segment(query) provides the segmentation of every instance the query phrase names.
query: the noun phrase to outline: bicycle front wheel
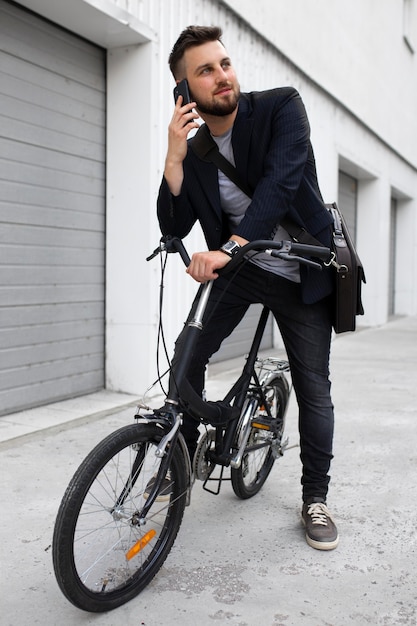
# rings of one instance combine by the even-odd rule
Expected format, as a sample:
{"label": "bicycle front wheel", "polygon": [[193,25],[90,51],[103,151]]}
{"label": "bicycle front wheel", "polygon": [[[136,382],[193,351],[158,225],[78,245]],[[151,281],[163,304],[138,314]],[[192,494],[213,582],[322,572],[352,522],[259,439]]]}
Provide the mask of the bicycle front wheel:
{"label": "bicycle front wheel", "polygon": [[166,499],[158,498],[151,507],[144,523],[140,522],[138,514],[147,499],[146,487],[161,462],[154,453],[165,431],[155,423],[126,425],[109,436],[96,446],[79,467],[69,484],[58,511],[53,538],[53,562],[57,581],[64,595],[78,608],[92,612],[101,612],[113,609],[132,599],[151,581],[167,557],[180,527],[186,501],[186,471],[185,460],[180,446],[176,445],[169,470],[171,485]]}
{"label": "bicycle front wheel", "polygon": [[248,441],[239,467],[231,469],[231,477],[232,487],[236,495],[242,499],[247,499],[255,495],[259,492],[269,475],[277,457],[272,446],[279,447],[283,433],[285,416],[289,395],[288,385],[279,374],[269,379],[263,387],[263,391],[272,417],[272,422],[266,415],[265,407],[259,400],[255,401],[251,420],[252,424]]}

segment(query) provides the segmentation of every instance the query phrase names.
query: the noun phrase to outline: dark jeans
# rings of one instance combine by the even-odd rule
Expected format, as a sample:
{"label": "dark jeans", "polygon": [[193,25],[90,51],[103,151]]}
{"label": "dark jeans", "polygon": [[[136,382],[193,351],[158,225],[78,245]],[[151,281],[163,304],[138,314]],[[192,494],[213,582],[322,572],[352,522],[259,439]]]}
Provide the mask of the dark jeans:
{"label": "dark jeans", "polygon": [[[303,500],[308,502],[316,498],[326,499],[332,450],[334,422],[333,406],[330,393],[329,364],[331,333],[330,298],[306,306],[301,300],[300,285],[263,270],[248,262],[224,293],[224,289],[229,277],[219,277],[214,283],[206,313],[210,322],[204,326],[193,359],[188,378],[195,390],[201,394],[204,387],[204,374],[209,357],[218,350],[222,342],[233,330],[243,317],[250,304],[259,303],[265,305],[272,311],[281,333],[290,365],[292,379],[299,409],[299,426],[302,469]],[[199,434],[197,422],[185,414],[182,430],[191,454],[195,450]],[[176,354],[183,337],[183,331],[176,341]],[[175,369],[176,356],[173,361]]]}

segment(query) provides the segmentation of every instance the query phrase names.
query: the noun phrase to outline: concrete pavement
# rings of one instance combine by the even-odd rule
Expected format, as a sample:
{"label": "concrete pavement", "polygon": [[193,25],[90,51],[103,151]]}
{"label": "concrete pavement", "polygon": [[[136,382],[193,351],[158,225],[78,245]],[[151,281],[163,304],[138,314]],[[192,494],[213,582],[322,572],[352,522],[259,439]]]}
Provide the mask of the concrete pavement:
{"label": "concrete pavement", "polygon": [[[155,580],[136,599],[111,613],[96,615],[81,612],[66,601],[56,585],[51,560],[51,539],[56,511],[70,477],[89,450],[108,433],[132,420],[135,398],[106,392],[6,417],[0,419],[1,503],[0,547],[1,553],[1,626],[27,626],[37,624],[57,626],[87,625],[200,626],[306,626],[417,625],[417,318],[399,318],[380,328],[366,329],[334,338],[332,353],[333,398],[336,408],[335,456],[328,505],[335,515],[340,534],[340,546],[332,552],[319,552],[307,546],[300,520],[300,465],[297,446],[287,452],[275,466],[263,490],[253,500],[239,501],[226,482],[219,497],[204,492],[197,481],[174,548]],[[209,376],[209,393],[219,394],[235,373],[232,366],[227,372],[214,365]],[[296,405],[293,397],[288,416],[290,444],[297,444]]]}

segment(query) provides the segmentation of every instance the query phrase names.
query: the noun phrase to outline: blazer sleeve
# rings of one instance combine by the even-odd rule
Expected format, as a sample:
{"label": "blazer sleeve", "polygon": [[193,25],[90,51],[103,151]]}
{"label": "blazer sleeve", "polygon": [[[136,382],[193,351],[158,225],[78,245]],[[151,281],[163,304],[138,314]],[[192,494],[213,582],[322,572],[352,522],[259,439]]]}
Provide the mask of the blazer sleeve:
{"label": "blazer sleeve", "polygon": [[176,236],[183,239],[191,230],[197,219],[191,208],[190,203],[186,201],[184,191],[177,197],[172,195],[165,177],[163,177],[160,187],[157,202],[157,215],[161,231],[163,235],[169,235]]}
{"label": "blazer sleeve", "polygon": [[[304,105],[297,91],[289,88],[285,99],[279,98],[272,91],[270,97],[274,97],[275,102],[271,111],[271,105],[268,99],[258,101],[254,114],[257,125],[262,120],[267,130],[258,130],[259,138],[255,132],[252,140],[258,143],[259,150],[257,157],[263,159],[259,152],[264,151],[262,173],[256,183],[252,200],[235,233],[249,240],[260,239],[268,239],[272,237],[280,221],[287,213],[302,184],[309,158],[313,159],[310,141],[310,128]],[[250,177],[250,169],[255,166],[249,162],[248,167]],[[270,125],[265,124],[269,114]]]}

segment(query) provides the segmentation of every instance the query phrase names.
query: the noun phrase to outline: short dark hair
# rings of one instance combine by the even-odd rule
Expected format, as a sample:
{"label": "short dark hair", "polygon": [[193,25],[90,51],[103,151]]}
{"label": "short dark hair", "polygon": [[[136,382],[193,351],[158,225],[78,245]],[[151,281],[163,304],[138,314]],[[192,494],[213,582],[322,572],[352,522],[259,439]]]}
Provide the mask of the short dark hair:
{"label": "short dark hair", "polygon": [[192,25],[184,29],[178,38],[171,51],[168,61],[170,69],[175,79],[178,80],[184,78],[181,74],[181,64],[185,51],[191,47],[198,46],[211,41],[220,41],[221,44],[222,28],[215,26],[198,26]]}

